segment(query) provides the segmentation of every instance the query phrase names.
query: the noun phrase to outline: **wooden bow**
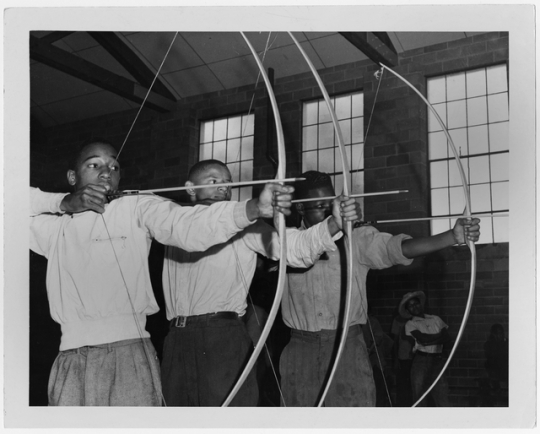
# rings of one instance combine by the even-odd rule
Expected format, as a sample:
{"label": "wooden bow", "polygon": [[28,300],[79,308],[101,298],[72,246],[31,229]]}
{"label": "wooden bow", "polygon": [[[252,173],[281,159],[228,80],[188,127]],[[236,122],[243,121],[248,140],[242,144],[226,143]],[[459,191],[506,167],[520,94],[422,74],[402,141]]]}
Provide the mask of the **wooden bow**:
{"label": "wooden bow", "polygon": [[[349,327],[351,310],[353,274],[354,261],[352,235],[352,222],[347,221],[344,229],[344,233],[347,240],[347,284],[345,296],[345,308],[342,332],[337,352],[323,391],[319,399],[317,406],[322,406],[331,384],[336,371],[345,346]],[[350,167],[345,150],[342,132],[333,106],[327,91],[318,72],[307,55],[291,32],[288,33],[302,54],[309,66],[315,78],[322,93],[331,116],[334,128],[337,136],[341,159],[343,175],[344,179],[343,184],[343,194],[348,197],[350,193],[349,182]]]}
{"label": "wooden bow", "polygon": [[[284,289],[286,274],[286,265],[287,261],[285,216],[281,213],[278,214],[278,230],[280,241],[280,257],[277,288],[273,303],[265,326],[249,360],[244,368],[242,373],[228,396],[221,406],[228,406],[243,384],[256,363],[258,357],[264,346],[279,309]],[[260,72],[264,79],[273,110],[277,134],[278,154],[279,161],[276,175],[277,179],[284,179],[285,175],[286,155],[284,141],[284,135],[277,103],[269,78],[259,57],[249,40],[242,31],[240,32],[251,51],[259,68]]]}
{"label": "wooden bow", "polygon": [[[471,273],[469,293],[464,315],[463,319],[458,332],[455,343],[441,371],[431,385],[426,391],[413,405],[413,407],[417,406],[428,394],[433,388],[442,376],[455,353],[463,334],[465,326],[469,317],[474,296],[477,264],[475,245],[473,241],[467,239],[467,244],[471,253]],[[387,70],[408,85],[426,104],[433,114],[444,131],[453,153],[455,161],[458,167],[464,193],[465,201],[465,215],[470,221],[471,217],[471,202],[467,179],[455,145],[445,125],[435,109],[427,99],[408,81],[396,72],[382,64],[382,68]]]}

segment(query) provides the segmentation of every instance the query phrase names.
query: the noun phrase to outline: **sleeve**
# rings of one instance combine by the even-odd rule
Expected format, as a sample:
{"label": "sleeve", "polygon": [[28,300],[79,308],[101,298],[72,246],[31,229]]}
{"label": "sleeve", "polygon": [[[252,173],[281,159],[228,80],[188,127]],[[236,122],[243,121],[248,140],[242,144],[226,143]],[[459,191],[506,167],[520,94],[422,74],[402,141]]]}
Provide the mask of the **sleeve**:
{"label": "sleeve", "polygon": [[405,325],[404,329],[405,331],[405,335],[408,336],[412,336],[411,332],[417,329],[412,321],[409,320]]}
{"label": "sleeve", "polygon": [[353,233],[358,261],[372,269],[381,269],[388,268],[394,265],[410,265],[414,260],[404,257],[402,250],[401,245],[404,240],[413,238],[407,235],[401,234],[394,236],[390,234],[380,232],[376,229],[370,226],[364,226],[354,230]]}
{"label": "sleeve", "polygon": [[38,215],[45,213],[62,213],[64,212],[60,209],[60,205],[64,197],[70,193],[50,193],[41,191],[40,188],[30,187],[30,216]]}
{"label": "sleeve", "polygon": [[440,317],[436,317],[437,319],[437,323],[441,331],[445,328],[448,328],[448,326]]}
{"label": "sleeve", "polygon": [[[337,248],[328,229],[328,220],[326,220],[305,230],[290,228],[286,228],[287,260],[287,265],[297,268],[307,268],[314,264],[325,251],[333,251]],[[280,242],[278,232],[272,227],[262,221],[245,230],[242,240],[250,250],[263,255],[273,260],[279,260]]]}
{"label": "sleeve", "polygon": [[30,217],[30,238],[29,246],[32,251],[48,258],[49,251],[52,244],[52,239],[60,223],[61,217],[57,215],[45,214]]}
{"label": "sleeve", "polygon": [[209,206],[201,205],[183,207],[171,201],[153,196],[138,196],[135,210],[139,224],[147,229],[152,237],[163,244],[179,247],[189,252],[204,251],[214,245],[223,243],[242,230],[253,223],[247,218],[246,209],[246,202],[219,202]]}

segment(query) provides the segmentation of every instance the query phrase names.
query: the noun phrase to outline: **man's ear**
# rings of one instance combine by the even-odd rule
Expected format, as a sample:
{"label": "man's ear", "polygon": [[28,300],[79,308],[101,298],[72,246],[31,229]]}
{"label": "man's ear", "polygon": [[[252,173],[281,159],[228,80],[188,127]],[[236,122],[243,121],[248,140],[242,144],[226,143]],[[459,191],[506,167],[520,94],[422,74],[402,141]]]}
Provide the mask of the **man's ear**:
{"label": "man's ear", "polygon": [[[188,188],[186,191],[190,197],[190,200],[194,202],[196,202],[197,201],[195,189]],[[185,184],[186,187],[194,186],[195,184],[192,182],[188,180]]]}
{"label": "man's ear", "polygon": [[68,170],[67,173],[67,180],[69,184],[69,185],[74,186],[76,183],[76,172],[73,170]]}
{"label": "man's ear", "polygon": [[299,215],[304,216],[304,207],[303,203],[298,203],[294,205],[296,205],[296,209]]}

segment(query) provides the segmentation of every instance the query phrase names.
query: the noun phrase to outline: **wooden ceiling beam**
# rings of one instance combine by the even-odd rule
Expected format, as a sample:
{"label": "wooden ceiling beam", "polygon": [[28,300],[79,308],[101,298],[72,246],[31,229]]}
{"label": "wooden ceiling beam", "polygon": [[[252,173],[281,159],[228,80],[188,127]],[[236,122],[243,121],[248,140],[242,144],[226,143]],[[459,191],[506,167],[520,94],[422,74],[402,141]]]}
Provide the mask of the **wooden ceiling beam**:
{"label": "wooden ceiling beam", "polygon": [[73,33],[75,32],[72,31],[54,31],[50,33],[38,39],[45,43],[52,44],[68,36]]}
{"label": "wooden ceiling beam", "polygon": [[[156,74],[141,59],[115,32],[87,32],[93,38],[121,64],[142,86],[149,87],[154,80]],[[168,89],[158,77],[153,86],[153,91],[173,101],[177,101],[172,92]]]}
{"label": "wooden ceiling beam", "polygon": [[[30,36],[30,58],[77,78],[95,85],[127,99],[140,104],[144,99],[148,88],[96,65],[66,51],[44,42],[36,37]],[[168,112],[174,110],[176,106],[175,102],[152,91],[145,102],[147,106],[161,112]]]}
{"label": "wooden ceiling beam", "polygon": [[397,52],[386,32],[338,32],[367,56],[370,59],[377,64],[381,63],[389,67],[397,66],[398,60]]}

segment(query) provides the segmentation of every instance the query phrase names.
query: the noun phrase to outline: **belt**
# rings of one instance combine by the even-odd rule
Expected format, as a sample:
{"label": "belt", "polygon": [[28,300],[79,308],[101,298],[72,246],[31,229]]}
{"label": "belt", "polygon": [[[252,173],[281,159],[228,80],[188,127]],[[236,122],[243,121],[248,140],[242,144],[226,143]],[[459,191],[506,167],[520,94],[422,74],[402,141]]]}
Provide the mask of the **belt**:
{"label": "belt", "polygon": [[417,351],[415,354],[415,355],[419,355],[427,357],[442,357],[442,354],[440,353],[429,353],[421,351]]}
{"label": "belt", "polygon": [[[61,351],[59,353],[63,355],[81,354],[86,356],[90,350],[106,350],[109,352],[114,351],[115,348],[131,345],[137,345],[141,343],[141,337],[137,338],[129,339],[117,341],[110,343],[91,345],[84,346]],[[142,338],[144,342],[152,344],[149,338]]]}
{"label": "belt", "polygon": [[171,320],[170,327],[178,327],[180,328],[195,324],[199,324],[214,320],[225,319],[233,320],[237,320],[240,318],[236,312],[231,312],[225,311],[223,312],[218,312],[206,314],[189,316],[178,316]]}
{"label": "belt", "polygon": [[[342,330],[340,329],[336,330],[332,330],[324,329],[314,332],[295,329],[291,328],[291,337],[307,342],[311,342],[328,341],[334,340],[336,336],[341,336]],[[358,323],[349,327],[347,338],[353,338],[359,335],[363,338],[361,327]]]}

